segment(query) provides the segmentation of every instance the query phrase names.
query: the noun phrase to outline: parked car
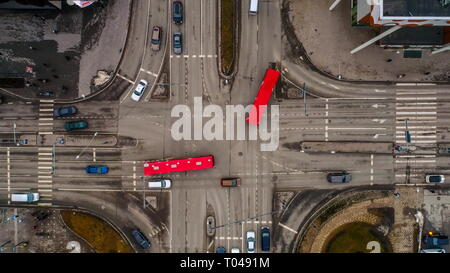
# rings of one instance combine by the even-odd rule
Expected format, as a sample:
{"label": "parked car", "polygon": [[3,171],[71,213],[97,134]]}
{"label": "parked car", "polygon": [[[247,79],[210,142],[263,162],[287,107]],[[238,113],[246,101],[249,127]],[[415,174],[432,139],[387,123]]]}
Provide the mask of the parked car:
{"label": "parked car", "polygon": [[183,6],[181,2],[179,1],[174,1],[172,6],[173,22],[178,25],[182,24],[183,22]]}
{"label": "parked car", "polygon": [[138,102],[144,93],[147,87],[148,83],[146,80],[140,80],[140,81],[136,87],[135,91],[132,94],[131,99],[137,102],[137,100]]}
{"label": "parked car", "polygon": [[109,170],[109,167],[105,165],[101,165],[95,166],[90,165],[86,167],[86,173],[89,174],[107,174]]}
{"label": "parked car", "polygon": [[351,174],[348,173],[344,171],[343,172],[331,173],[330,172],[327,176],[327,181],[331,183],[346,183],[350,182],[352,178]]}
{"label": "parked car", "polygon": [[148,182],[148,187],[152,189],[166,189],[171,187],[171,183],[172,183],[170,179],[153,179]]}
{"label": "parked car", "polygon": [[261,228],[261,247],[262,251],[270,251],[270,231],[269,227],[265,226]]}
{"label": "parked car", "polygon": [[155,51],[161,50],[160,49],[161,39],[162,31],[161,27],[157,26],[154,26],[152,30],[151,43],[151,49]]}
{"label": "parked car", "polygon": [[40,91],[38,95],[40,96],[38,97],[52,97],[54,96],[54,92],[50,91]]}
{"label": "parked car", "polygon": [[150,242],[142,232],[138,230],[133,230],[131,233],[137,243],[144,249],[146,249],[150,248],[151,245]]}
{"label": "parked car", "polygon": [[254,253],[255,251],[255,232],[251,231],[249,231],[246,233],[247,243],[247,252],[250,253]]}
{"label": "parked car", "polygon": [[80,120],[82,121],[74,121],[66,122],[64,126],[65,130],[68,131],[78,130],[88,128],[88,123],[86,121]]}
{"label": "parked car", "polygon": [[219,247],[216,249],[216,253],[226,253],[226,249],[223,247]]}
{"label": "parked car", "polygon": [[54,117],[59,117],[73,115],[77,113],[77,108],[74,106],[70,106],[66,107],[63,107],[59,108],[54,111]]}
{"label": "parked car", "polygon": [[241,179],[239,178],[224,178],[222,179],[221,180],[221,186],[224,187],[236,187],[240,186],[241,183]]}
{"label": "parked car", "polygon": [[444,175],[432,174],[427,174],[425,178],[426,183],[444,183],[445,179]]}
{"label": "parked car", "polygon": [[173,52],[178,55],[182,54],[182,34],[179,32],[175,32],[173,35]]}
{"label": "parked car", "polygon": [[447,245],[449,245],[449,241],[448,236],[440,235],[438,234],[434,235],[427,235],[429,234],[425,235],[424,240],[423,239],[424,244],[430,247],[439,247]]}

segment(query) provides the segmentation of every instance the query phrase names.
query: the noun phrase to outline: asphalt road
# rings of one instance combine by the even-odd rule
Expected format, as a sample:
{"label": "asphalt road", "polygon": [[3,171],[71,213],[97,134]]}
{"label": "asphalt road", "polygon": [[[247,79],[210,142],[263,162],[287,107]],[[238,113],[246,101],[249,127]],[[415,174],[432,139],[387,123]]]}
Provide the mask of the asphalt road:
{"label": "asphalt road", "polygon": [[[217,2],[204,0],[183,1],[185,13],[183,25],[172,24],[170,1],[134,1],[129,38],[114,86],[120,86],[120,90],[110,90],[122,95],[115,100],[88,100],[75,104],[80,112],[75,116],[54,119],[50,113],[60,105],[56,101],[43,99],[39,102],[15,102],[0,106],[0,132],[2,137],[11,138],[15,122],[16,134],[35,133],[42,136],[64,134],[63,123],[84,118],[91,125],[87,129],[71,132],[70,135],[113,135],[134,139],[133,145],[102,147],[95,142],[88,146],[71,147],[57,146],[54,155],[51,147],[0,146],[0,202],[8,205],[8,195],[16,191],[39,191],[42,195],[41,205],[75,205],[89,209],[108,218],[126,233],[138,227],[153,241],[152,252],[212,252],[220,246],[246,251],[246,231],[257,231],[256,250],[260,252],[259,231],[262,226],[273,226],[273,191],[317,189],[327,191],[343,189],[350,186],[388,185],[395,183],[423,183],[425,174],[430,172],[449,173],[450,158],[436,154],[437,144],[448,140],[448,107],[450,102],[445,86],[423,86],[344,83],[326,78],[307,68],[284,59],[279,1],[261,1],[257,17],[248,15],[249,1],[242,1],[238,71],[232,85],[224,86],[217,72]],[[174,120],[170,114],[173,107],[182,104],[192,108],[195,97],[201,97],[204,105],[252,104],[269,63],[281,63],[286,79],[301,85],[306,82],[315,96],[307,96],[305,112],[304,100],[271,100],[280,106],[280,141],[278,151],[260,152],[261,141],[239,141],[173,140],[170,129]],[[171,190],[153,191],[146,189],[144,182],[151,178],[143,176],[143,163],[147,161],[198,156],[214,155],[215,169],[164,175],[174,181]],[[397,145],[405,145],[406,119],[415,149],[413,153],[378,154],[304,153],[295,148],[302,141],[390,142]],[[151,90],[165,62],[169,68],[170,101],[150,101]],[[350,185],[334,185],[326,182],[326,173],[343,169],[354,175]],[[155,24],[163,28],[163,43],[160,51],[155,52],[150,49],[149,36]],[[139,103],[130,99],[131,93],[141,78],[151,84]],[[89,164],[108,165],[111,171],[105,176],[86,175],[84,168]],[[183,54],[177,55],[172,52],[172,32],[181,32],[183,36]],[[243,184],[238,188],[222,188],[219,180],[224,177],[240,177]],[[206,218],[213,214],[216,222],[215,236],[209,238],[206,234]],[[154,209],[144,204],[143,196],[156,196],[159,208]]]}

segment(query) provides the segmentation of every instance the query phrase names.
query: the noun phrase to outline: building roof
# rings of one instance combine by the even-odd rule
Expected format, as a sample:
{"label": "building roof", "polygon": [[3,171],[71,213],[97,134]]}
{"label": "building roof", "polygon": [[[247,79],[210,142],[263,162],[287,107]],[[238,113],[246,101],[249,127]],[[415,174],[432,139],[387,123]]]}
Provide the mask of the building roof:
{"label": "building roof", "polygon": [[440,0],[383,0],[383,16],[402,17],[450,17],[450,6],[444,7]]}
{"label": "building roof", "polygon": [[[380,40],[380,45],[384,45],[421,46],[443,45],[444,41],[444,30],[442,26],[436,26],[430,27],[418,26],[420,27],[408,28],[406,27],[398,30],[385,37]],[[382,28],[384,32],[392,26],[387,26]]]}

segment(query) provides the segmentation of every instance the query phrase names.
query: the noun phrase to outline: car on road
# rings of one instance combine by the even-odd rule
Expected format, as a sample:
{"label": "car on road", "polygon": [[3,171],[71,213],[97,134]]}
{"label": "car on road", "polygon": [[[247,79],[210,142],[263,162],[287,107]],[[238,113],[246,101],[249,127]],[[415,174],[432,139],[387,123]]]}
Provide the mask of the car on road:
{"label": "car on road", "polygon": [[210,236],[214,236],[215,232],[215,217],[213,216],[208,216],[206,220],[207,230],[207,235]]}
{"label": "car on road", "polygon": [[151,43],[151,49],[155,51],[159,51],[160,49],[161,42],[162,28],[158,26],[154,26],[152,30]]}
{"label": "car on road", "polygon": [[109,170],[109,167],[105,165],[101,165],[95,166],[90,165],[86,167],[86,173],[89,174],[107,174]]}
{"label": "car on road", "polygon": [[232,248],[231,251],[231,253],[240,253],[240,249],[238,248]]}
{"label": "car on road", "polygon": [[173,35],[173,52],[178,55],[182,54],[182,34],[179,32],[175,32]]}
{"label": "car on road", "polygon": [[246,235],[247,241],[247,252],[250,253],[254,253],[255,251],[255,232],[253,231],[247,231]]}
{"label": "car on road", "polygon": [[88,123],[86,121],[82,120],[80,121],[74,121],[66,122],[64,126],[64,127],[66,131],[70,131],[84,129],[88,127]]}
{"label": "car on road", "polygon": [[133,93],[132,94],[131,99],[137,102],[138,102],[144,93],[147,87],[148,83],[146,80],[140,80],[140,81],[136,87]]}
{"label": "car on road", "polygon": [[216,253],[226,253],[226,249],[223,247],[219,247],[216,249]]}
{"label": "car on road", "polygon": [[331,173],[330,172],[327,176],[327,181],[331,183],[346,183],[350,182],[352,178],[351,174],[344,171],[341,172]]}
{"label": "car on road", "polygon": [[39,193],[12,193],[11,196],[11,202],[23,202],[30,203],[34,202],[39,201],[39,197],[40,197]]}
{"label": "car on road", "polygon": [[419,252],[422,253],[446,253],[445,249],[439,248],[432,248],[430,249],[423,249]]}
{"label": "car on road", "polygon": [[148,182],[148,187],[152,189],[166,189],[171,187],[171,185],[172,181],[169,179],[153,179]]}
{"label": "car on road", "polygon": [[38,94],[39,97],[52,97],[54,96],[54,92],[50,91],[40,91]]}
{"label": "car on road", "polygon": [[174,1],[172,6],[173,22],[178,25],[182,24],[183,22],[183,6],[182,2],[178,1]]}
{"label": "car on road", "polygon": [[73,115],[77,113],[77,108],[74,106],[69,106],[67,107],[63,107],[59,108],[54,111],[54,117],[61,117],[66,116]]}
{"label": "car on road", "polygon": [[131,233],[136,242],[144,249],[146,249],[150,248],[151,245],[150,242],[143,233],[139,230],[133,230]]}
{"label": "car on road", "polygon": [[269,227],[265,226],[261,228],[261,247],[262,251],[270,251],[270,231]]}
{"label": "car on road", "polygon": [[426,183],[444,183],[445,179],[444,175],[432,174],[427,174],[425,178]]}
{"label": "car on road", "polygon": [[241,179],[239,178],[225,178],[221,179],[221,186],[224,187],[237,187],[241,185]]}

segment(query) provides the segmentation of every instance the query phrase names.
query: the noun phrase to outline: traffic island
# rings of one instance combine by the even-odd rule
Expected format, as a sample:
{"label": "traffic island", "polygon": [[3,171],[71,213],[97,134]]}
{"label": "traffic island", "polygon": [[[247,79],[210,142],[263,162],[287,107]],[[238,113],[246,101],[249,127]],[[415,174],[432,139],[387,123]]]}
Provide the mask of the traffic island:
{"label": "traffic island", "polygon": [[19,137],[21,146],[45,146],[68,147],[84,147],[88,145],[96,147],[115,147],[118,143],[117,137],[114,135],[102,135],[100,134],[94,137],[94,134],[90,135],[20,135]]}
{"label": "traffic island", "polygon": [[219,21],[220,25],[219,40],[219,70],[221,74],[224,78],[229,78],[234,74],[237,52],[237,37],[236,33],[237,25],[237,6],[235,0],[220,0]]}
{"label": "traffic island", "polygon": [[297,249],[299,253],[386,253],[392,252],[397,253],[416,253],[418,249],[418,236],[419,226],[414,215],[421,208],[420,195],[415,188],[405,188],[395,190],[402,193],[397,197],[390,190],[372,191],[348,192],[338,196],[320,208],[309,220],[299,233]]}

